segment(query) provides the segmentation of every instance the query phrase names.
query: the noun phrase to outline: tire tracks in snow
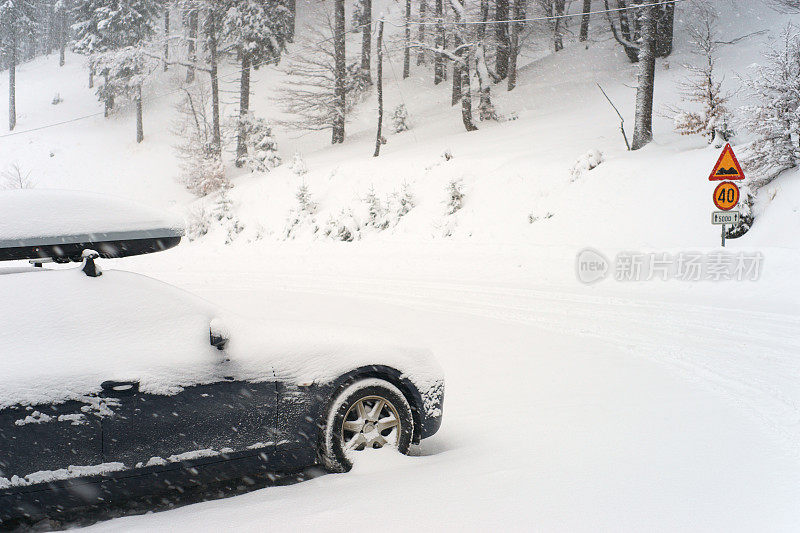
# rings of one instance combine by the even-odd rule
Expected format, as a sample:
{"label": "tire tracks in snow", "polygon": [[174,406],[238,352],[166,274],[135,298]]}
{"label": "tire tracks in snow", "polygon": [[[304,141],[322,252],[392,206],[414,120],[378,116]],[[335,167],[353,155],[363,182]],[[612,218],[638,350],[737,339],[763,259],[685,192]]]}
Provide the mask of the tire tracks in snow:
{"label": "tire tracks in snow", "polygon": [[340,276],[249,273],[230,275],[215,273],[215,281],[232,290],[251,290],[255,287],[281,291],[336,295],[368,299],[435,312],[459,313],[534,326],[558,333],[612,344],[628,353],[679,369],[684,377],[716,391],[768,426],[791,455],[800,460],[800,391],[796,385],[800,380],[800,363],[796,356],[800,351],[800,317],[775,313],[726,310],[725,321],[719,320],[719,310],[709,306],[637,300],[628,298],[578,294],[574,292],[496,284],[393,278],[347,279]]}

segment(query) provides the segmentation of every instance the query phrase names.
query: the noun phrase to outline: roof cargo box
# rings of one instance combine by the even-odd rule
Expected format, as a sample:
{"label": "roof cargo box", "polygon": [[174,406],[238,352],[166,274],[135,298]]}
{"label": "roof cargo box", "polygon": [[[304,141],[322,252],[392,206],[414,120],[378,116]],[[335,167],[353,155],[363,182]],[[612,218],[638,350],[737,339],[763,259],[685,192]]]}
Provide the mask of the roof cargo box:
{"label": "roof cargo box", "polygon": [[101,257],[111,258],[145,254],[172,248],[179,243],[184,233],[182,221],[161,212],[125,199],[93,193],[72,191],[22,189],[0,191],[0,261],[50,258],[58,262],[81,261],[82,250],[89,249],[97,251]]}

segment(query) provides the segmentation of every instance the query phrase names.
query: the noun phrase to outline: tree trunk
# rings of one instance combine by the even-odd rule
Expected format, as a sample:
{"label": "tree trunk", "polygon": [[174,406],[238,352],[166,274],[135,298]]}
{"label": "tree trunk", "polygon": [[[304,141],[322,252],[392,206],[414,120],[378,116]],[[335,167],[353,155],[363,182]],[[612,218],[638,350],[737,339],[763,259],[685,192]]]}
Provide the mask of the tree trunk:
{"label": "tree trunk", "polygon": [[372,0],[362,0],[362,6],[363,8],[361,24],[363,25],[362,30],[361,70],[367,83],[371,84],[371,33],[372,11]]}
{"label": "tree trunk", "polygon": [[590,18],[589,14],[591,10],[591,0],[583,0],[583,6],[579,39],[580,42],[585,42],[588,38]]}
{"label": "tree trunk", "polygon": [[215,14],[212,7],[207,15],[209,16],[207,33],[210,69],[212,106],[212,135],[213,149],[217,156],[221,157],[222,146],[221,139],[220,116],[218,70],[217,31]]}
{"label": "tree trunk", "polygon": [[478,42],[476,56],[476,70],[479,83],[480,102],[479,105],[479,118],[481,121],[488,120],[495,120],[497,117],[491,99],[491,82],[485,55],[485,47],[483,42]]}
{"label": "tree trunk", "polygon": [[656,10],[655,6],[642,7],[641,32],[642,36],[639,57],[639,66],[638,83],[636,99],[636,107],[635,126],[632,144],[632,150],[640,149],[652,140],[652,123],[655,68],[655,46]]}
{"label": "tree trunk", "polygon": [[[380,148],[383,142],[382,133],[382,123],[384,110],[383,105],[383,71],[382,67],[383,53],[382,45],[384,24],[382,19],[378,25],[377,48],[377,79],[378,119],[374,157],[380,156]],[[407,17],[410,17],[410,1],[407,0]],[[408,32],[408,24],[406,28]],[[408,48],[405,50],[408,52]]]}
{"label": "tree trunk", "polygon": [[334,13],[334,77],[335,86],[334,91],[335,101],[334,105],[336,112],[333,118],[332,131],[332,144],[344,143],[345,133],[346,93],[346,60],[345,37],[345,11],[344,0],[335,0]]}
{"label": "tree trunk", "polygon": [[45,38],[45,53],[47,56],[51,55],[54,47],[56,31],[55,32],[56,20],[54,5],[51,1],[46,4],[47,14],[47,26]]}
{"label": "tree trunk", "polygon": [[144,139],[143,128],[143,120],[142,97],[142,90],[141,86],[137,86],[137,95],[135,100],[136,108],[136,123],[137,133],[136,135],[137,143],[141,143]]}
{"label": "tree trunk", "polygon": [[247,129],[245,121],[249,112],[250,96],[250,86],[251,62],[249,54],[242,52],[241,61],[240,98],[240,105],[238,126],[236,160],[235,164],[238,169],[244,165],[247,154]]}
{"label": "tree trunk", "polygon": [[563,18],[565,10],[565,0],[555,0],[555,14],[556,18],[554,24],[554,51],[557,52],[563,50],[563,41],[562,28],[565,22]]}
{"label": "tree trunk", "polygon": [[[620,24],[620,31],[626,42],[633,43],[637,42],[639,38],[639,33],[636,29],[636,24],[634,24],[634,28],[631,28],[630,19],[631,21],[631,12],[624,9],[627,7],[625,0],[618,0],[618,5],[621,10],[618,13]],[[639,61],[639,49],[635,47],[623,44],[624,49],[629,59],[633,64]],[[606,9],[608,9],[607,1],[606,1]]]}
{"label": "tree trunk", "polygon": [[[427,0],[420,0],[419,7],[419,18],[420,22],[426,22]],[[420,43],[425,43],[426,33],[426,24],[420,24],[418,31],[418,39]],[[425,63],[425,52],[424,47],[420,47],[417,56],[417,65],[421,65]]]}
{"label": "tree trunk", "polygon": [[106,95],[104,103],[105,104],[104,111],[104,117],[107,118],[110,114],[114,107],[114,97],[112,93],[108,90],[109,82],[108,72],[103,73],[104,79],[104,86],[103,90],[106,91]]}
{"label": "tree trunk", "polygon": [[165,35],[164,50],[164,55],[163,70],[166,71],[168,70],[169,52],[170,26],[170,11],[168,5],[164,12]]}
{"label": "tree trunk", "polygon": [[67,16],[66,9],[62,7],[63,8],[59,11],[58,24],[58,33],[59,55],[59,66],[62,67],[65,65],[65,52],[67,41]]}
{"label": "tree trunk", "polygon": [[289,29],[287,37],[287,41],[291,43],[294,42],[295,31],[296,25],[296,0],[286,0],[286,6],[289,10],[291,15],[291,20],[289,25]]}
{"label": "tree trunk", "polygon": [[[196,61],[196,46],[198,34],[198,9],[190,9],[188,27],[189,33],[188,47],[187,54],[189,63],[193,65]],[[188,67],[186,75],[186,83],[192,83],[195,78],[195,69],[192,67]]]}
{"label": "tree trunk", "polygon": [[94,87],[94,74],[95,74],[93,66],[89,66],[89,75],[88,86],[90,89]]}
{"label": "tree trunk", "polygon": [[409,78],[410,72],[410,49],[411,31],[410,27],[411,11],[411,0],[406,0],[405,13],[405,27],[404,36],[405,40],[404,47],[404,56],[403,79]]}
{"label": "tree trunk", "polygon": [[[454,61],[453,64],[452,87],[451,96],[451,106],[456,105],[461,99],[461,78],[462,70],[460,62]],[[458,39],[456,42],[458,43]]]}
{"label": "tree trunk", "polygon": [[[495,69],[497,76],[501,79],[506,79],[508,72],[509,50],[509,32],[507,23],[499,23],[494,25],[495,29],[495,37],[497,44],[495,64]],[[509,19],[509,0],[496,0],[495,5],[495,12],[494,21],[501,21]]]}
{"label": "tree trunk", "polygon": [[[443,22],[443,0],[436,0],[436,21],[437,19],[435,46],[438,49],[443,49],[445,41],[445,30]],[[444,77],[444,64],[443,55],[437,52],[434,57],[434,84],[437,85],[443,81]]]}
{"label": "tree trunk", "polygon": [[462,69],[459,72],[462,85],[460,89],[462,105],[462,120],[465,127],[466,131],[474,131],[478,129],[473,123],[472,114],[470,76],[470,70],[469,66],[471,58],[471,48],[460,50],[459,55],[464,58]]}
{"label": "tree trunk", "polygon": [[9,112],[8,116],[9,122],[9,131],[14,130],[16,123],[16,102],[15,96],[16,74],[17,52],[17,39],[16,28],[12,22],[10,29],[10,47],[9,70]]}
{"label": "tree trunk", "polygon": [[666,57],[671,54],[673,47],[674,21],[674,17],[675,3],[669,3],[658,7],[658,13],[656,39],[656,57]]}
{"label": "tree trunk", "polygon": [[[508,73],[508,90],[510,91],[514,89],[516,85],[517,75],[517,61],[519,53],[519,37],[522,23],[518,22],[513,22],[511,28],[510,51]],[[520,20],[525,18],[525,0],[514,0],[514,20]]]}

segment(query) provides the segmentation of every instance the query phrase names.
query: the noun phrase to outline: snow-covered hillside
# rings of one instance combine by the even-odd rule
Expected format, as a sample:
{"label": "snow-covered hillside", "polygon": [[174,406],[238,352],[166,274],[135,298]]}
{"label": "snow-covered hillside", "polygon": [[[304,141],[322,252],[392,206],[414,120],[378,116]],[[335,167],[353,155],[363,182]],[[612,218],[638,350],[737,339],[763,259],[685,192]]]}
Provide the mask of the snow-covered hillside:
{"label": "snow-covered hillside", "polygon": [[[432,347],[447,378],[443,427],[408,457],[369,457],[352,471],[175,510],[100,523],[95,529],[108,531],[329,530],[377,527],[387,530],[652,531],[793,531],[800,522],[800,400],[799,271],[800,175],[788,171],[758,194],[756,223],[744,237],[729,241],[725,251],[763,259],[757,280],[661,279],[621,282],[613,269],[605,280],[586,285],[576,278],[576,256],[587,247],[609,259],[651,254],[718,256],[721,228],[710,224],[713,185],[706,179],[720,152],[700,137],[681,137],[666,116],[655,116],[654,142],[637,152],[626,152],[617,116],[597,86],[598,82],[623,114],[629,137],[633,128],[636,68],[606,30],[584,46],[570,36],[566,49],[555,54],[531,42],[524,50],[517,89],[509,93],[501,83],[491,88],[502,122],[478,122],[479,131],[466,133],[447,83],[433,89],[430,70],[413,66],[410,79],[400,80],[402,55],[394,43],[385,66],[386,112],[406,104],[412,129],[395,135],[385,123],[387,143],[374,158],[376,96],[365,99],[349,122],[345,144],[331,147],[329,131],[300,134],[276,126],[275,135],[284,164],[265,174],[227,168],[234,185],[226,196],[197,200],[176,181],[180,165],[173,148],[179,139],[172,129],[177,98],[170,76],[182,76],[182,69],[171,69],[149,92],[144,111],[145,141],[136,145],[131,110],[0,139],[0,167],[14,163],[29,172],[37,187],[78,189],[119,194],[186,217],[196,238],[160,254],[102,262],[108,266],[144,273],[193,292],[239,314],[278,319],[315,320],[334,326],[378,326]],[[87,84],[83,57],[68,55],[65,68],[46,57],[20,66],[18,73],[19,131],[103,110]],[[718,65],[734,111],[749,100],[739,84],[792,16],[769,9],[768,0],[708,0],[720,13],[720,47]],[[678,102],[684,62],[698,61],[684,39],[690,21],[678,7],[676,49],[668,59],[657,61],[655,107],[662,112]],[[257,115],[272,119],[282,114],[273,98],[286,79],[279,66],[254,71],[252,105]],[[387,0],[374,9],[397,21],[404,6]],[[236,67],[226,64],[222,79],[225,90],[236,90]],[[740,155],[752,137],[739,130],[733,146]],[[301,185],[316,207],[299,214]],[[307,20],[317,3],[297,0],[302,20]],[[228,101],[222,114],[233,117],[237,103]],[[291,163],[299,152],[307,173]],[[354,51],[360,36],[349,34],[348,45]],[[290,52],[305,45],[302,31]],[[51,107],[56,91],[65,101]]]}
{"label": "snow-covered hillside", "polygon": [[[279,129],[275,130],[283,165],[268,173],[253,174],[230,167],[234,188],[229,194],[235,220],[204,240],[225,242],[233,224],[236,241],[285,239],[299,186],[305,183],[318,211],[303,224],[320,228],[317,237],[328,227],[349,227],[355,239],[426,240],[445,237],[483,241],[639,246],[714,246],[719,230],[708,223],[711,190],[705,179],[718,154],[699,137],[685,138],[673,133],[671,121],[663,116],[655,118],[655,143],[638,153],[626,153],[615,114],[595,84],[600,83],[624,114],[629,137],[632,129],[636,67],[628,62],[618,45],[606,36],[586,47],[574,43],[561,53],[542,56],[542,50],[526,50],[517,90],[508,93],[502,84],[493,87],[495,103],[504,121],[479,124],[480,131],[467,133],[461,127],[458,106],[449,107],[450,89],[444,85],[432,90],[429,70],[417,67],[407,81],[398,79],[400,49],[391,46],[386,68],[386,110],[402,103],[409,108],[411,131],[389,135],[380,158],[372,158],[376,102],[373,94],[363,103],[349,125],[345,146],[327,147],[328,132],[305,135]],[[0,158],[5,166],[15,164],[30,174],[36,186],[111,192],[172,209],[192,219],[215,210],[216,197],[197,202],[176,182],[180,164],[174,152],[177,90],[173,87],[183,71],[173,67],[151,90],[145,106],[145,143],[135,144],[132,109],[123,110],[109,119],[97,117],[62,126],[0,139]],[[69,55],[66,67],[58,69],[53,58],[42,58],[19,67],[19,131],[100,111],[101,105],[86,84],[85,58]],[[718,63],[727,91],[736,92],[750,64],[757,61],[788,17],[766,8],[763,2],[718,1],[721,12],[720,35],[737,43],[722,46]],[[731,245],[792,245],[791,232],[771,233],[766,221],[796,227],[795,202],[784,200],[779,182],[760,205],[774,205],[784,213],[767,215],[748,236]],[[657,64],[656,111],[662,111],[679,100],[677,83],[687,75],[681,64],[696,61],[683,37],[677,40],[674,54]],[[274,98],[286,76],[277,66],[254,71],[252,103],[256,114],[269,118],[283,116]],[[574,175],[571,170],[589,151],[600,151],[603,162],[597,169]],[[456,180],[464,194],[462,210],[448,216],[449,186]],[[386,208],[389,228],[379,232],[370,222],[369,203]],[[396,194],[411,196],[414,207],[398,221]],[[238,76],[231,64],[222,75],[223,90],[234,91]],[[291,162],[299,152],[309,172],[301,177],[291,170]],[[734,108],[744,103],[745,93],[738,91],[732,101]],[[292,236],[307,239],[315,233],[298,228]],[[398,5],[387,4],[387,17],[398,17]],[[679,19],[676,30],[680,36],[690,21]],[[300,3],[301,19],[315,7]],[[223,109],[228,118],[237,111],[233,102]],[[56,92],[65,100],[61,104],[49,105]],[[737,142],[747,142],[748,133],[740,130]],[[302,36],[292,49],[303,50]]]}

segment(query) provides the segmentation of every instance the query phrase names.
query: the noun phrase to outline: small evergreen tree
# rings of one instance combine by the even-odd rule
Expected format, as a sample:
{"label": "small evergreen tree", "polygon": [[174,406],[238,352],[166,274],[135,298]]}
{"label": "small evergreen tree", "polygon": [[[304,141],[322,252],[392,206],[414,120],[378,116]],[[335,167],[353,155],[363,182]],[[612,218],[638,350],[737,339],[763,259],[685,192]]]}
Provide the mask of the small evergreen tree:
{"label": "small evergreen tree", "polygon": [[271,126],[264,118],[255,117],[251,112],[239,119],[238,131],[245,134],[244,154],[239,155],[238,160],[241,166],[245,166],[254,172],[267,172],[281,164],[281,159],[278,153],[277,143],[273,137]]}
{"label": "small evergreen tree", "polygon": [[408,123],[408,113],[405,104],[399,104],[394,110],[391,118],[392,122],[392,129],[395,133],[399,133],[410,129]]}
{"label": "small evergreen tree", "polygon": [[308,171],[307,167],[304,161],[300,152],[295,152],[290,168],[293,173],[300,177],[304,176]]}
{"label": "small evergreen tree", "polygon": [[[72,10],[72,15],[74,22],[75,40],[73,46],[75,52],[92,57],[97,54],[107,54],[112,51],[135,46],[141,46],[143,42],[154,35],[156,28],[156,20],[161,8],[160,0],[129,0],[122,2],[115,0],[76,0]],[[105,103],[107,116],[113,107],[115,82],[111,79],[108,70],[95,70],[95,63],[90,61],[91,73],[97,73],[103,76],[108,87],[98,90],[98,95]],[[107,55],[102,61],[103,65],[113,64]]]}

